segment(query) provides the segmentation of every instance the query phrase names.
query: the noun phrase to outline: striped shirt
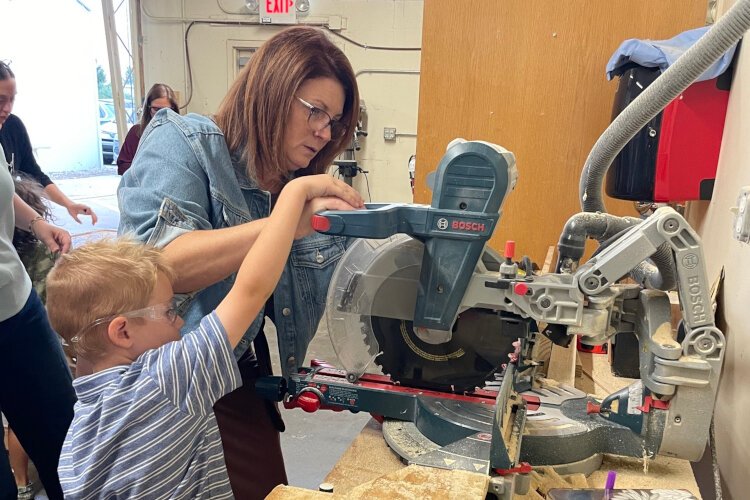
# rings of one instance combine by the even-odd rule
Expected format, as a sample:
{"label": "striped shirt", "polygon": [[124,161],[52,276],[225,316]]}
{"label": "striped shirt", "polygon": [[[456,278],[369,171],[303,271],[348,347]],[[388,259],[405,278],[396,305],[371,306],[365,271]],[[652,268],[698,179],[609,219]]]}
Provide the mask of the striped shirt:
{"label": "striped shirt", "polygon": [[78,401],[75,406],[75,416],[64,442],[58,468],[65,499],[182,499],[233,498],[225,464],[222,445],[212,406],[220,398],[241,385],[239,370],[222,325],[214,312],[202,319],[198,329],[175,341],[144,353],[129,366],[117,366],[74,380]]}

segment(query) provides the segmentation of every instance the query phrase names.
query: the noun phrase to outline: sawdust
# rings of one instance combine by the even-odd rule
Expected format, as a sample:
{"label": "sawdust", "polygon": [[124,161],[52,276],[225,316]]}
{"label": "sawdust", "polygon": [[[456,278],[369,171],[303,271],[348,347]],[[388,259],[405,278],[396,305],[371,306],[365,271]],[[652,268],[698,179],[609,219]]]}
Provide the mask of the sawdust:
{"label": "sawdust", "polygon": [[266,500],[309,500],[307,499],[331,500],[332,496],[330,493],[325,493],[291,486],[279,485],[272,490],[269,495],[265,496]]}
{"label": "sawdust", "polygon": [[561,384],[557,381],[552,379],[541,377],[540,377],[536,380],[543,385],[541,386],[543,387],[547,386],[556,388],[560,387]]}
{"label": "sawdust", "polygon": [[610,455],[605,455],[602,466],[588,477],[590,487],[602,488],[605,484],[608,470],[613,470],[617,471],[616,487],[624,489],[652,488],[675,489],[684,489],[690,491],[696,498],[701,498],[689,461],[660,456],[648,459],[648,473],[643,472],[643,458],[625,457]]}
{"label": "sawdust", "polygon": [[680,344],[674,340],[672,330],[671,323],[665,322],[660,325],[656,330],[653,335],[653,339],[655,343],[659,344],[663,347],[668,348],[679,348]]}

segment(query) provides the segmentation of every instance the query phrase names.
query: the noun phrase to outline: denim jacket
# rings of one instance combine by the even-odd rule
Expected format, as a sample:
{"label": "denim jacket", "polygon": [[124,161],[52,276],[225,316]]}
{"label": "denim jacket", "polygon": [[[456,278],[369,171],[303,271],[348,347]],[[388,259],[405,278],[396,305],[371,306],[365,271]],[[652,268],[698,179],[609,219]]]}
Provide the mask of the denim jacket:
{"label": "denim jacket", "polygon": [[[270,194],[262,190],[245,174],[244,165],[230,155],[223,133],[209,118],[194,114],[181,116],[169,110],[162,110],[156,114],[143,134],[132,166],[124,175],[118,188],[118,198],[121,214],[118,234],[129,234],[140,240],[162,248],[179,236],[191,231],[216,229],[234,226],[270,215]],[[274,314],[278,335],[278,343],[284,375],[295,372],[304,360],[308,347],[324,311],[327,291],[335,265],[345,250],[346,238],[316,234],[294,241],[291,253],[274,293]],[[223,280],[198,291],[183,295],[180,311],[185,321],[184,333],[198,327],[201,318],[214,310],[230,289],[236,277],[236,273]],[[235,349],[237,359],[247,350],[259,330],[263,317],[261,311]]]}

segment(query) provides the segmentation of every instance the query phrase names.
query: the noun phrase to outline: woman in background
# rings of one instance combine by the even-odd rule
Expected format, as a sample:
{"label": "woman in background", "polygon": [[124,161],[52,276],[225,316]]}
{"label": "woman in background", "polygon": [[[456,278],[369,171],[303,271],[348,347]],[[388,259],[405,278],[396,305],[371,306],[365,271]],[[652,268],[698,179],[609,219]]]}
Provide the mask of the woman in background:
{"label": "woman in background", "polygon": [[140,122],[132,126],[127,135],[117,158],[118,174],[122,175],[129,169],[137,150],[142,133],[146,128],[155,114],[160,110],[164,108],[172,109],[175,113],[179,113],[179,109],[174,91],[168,85],[157,83],[152,86],[148,93],[142,110],[142,114]]}
{"label": "woman in background", "polygon": [[97,223],[97,216],[90,207],[84,204],[76,203],[66,196],[41,169],[34,156],[29,135],[21,119],[12,113],[16,94],[16,82],[14,73],[5,62],[0,61],[0,143],[4,150],[4,160],[9,164],[11,172],[20,172],[29,176],[39,183],[43,187],[44,196],[53,202],[65,208],[76,222],[81,223],[78,215],[86,215],[91,217],[93,225]]}
{"label": "woman in background", "polygon": [[[12,243],[14,228],[25,229],[46,245],[49,252],[68,252],[71,242],[70,234],[50,224],[16,194],[3,149],[0,144],[0,410],[5,415],[19,442],[34,462],[49,499],[63,499],[57,472],[57,466],[63,441],[72,418],[75,399],[71,376],[59,339],[50,326],[46,312]],[[18,490],[2,440],[0,440],[0,500],[13,500],[17,498]]]}

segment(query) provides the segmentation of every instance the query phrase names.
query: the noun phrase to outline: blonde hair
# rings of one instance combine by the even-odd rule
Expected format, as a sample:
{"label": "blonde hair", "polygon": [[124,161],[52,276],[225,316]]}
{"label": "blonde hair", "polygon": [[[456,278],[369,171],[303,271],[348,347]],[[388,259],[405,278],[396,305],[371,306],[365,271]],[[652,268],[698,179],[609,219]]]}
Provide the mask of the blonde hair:
{"label": "blonde hair", "polygon": [[47,278],[47,309],[52,326],[68,343],[73,345],[78,354],[90,360],[95,359],[105,353],[106,324],[88,331],[75,342],[70,340],[86,327],[98,319],[142,308],[147,305],[155,288],[159,271],[172,281],[174,272],[164,259],[160,250],[129,238],[102,240],[86,244],[60,257]]}
{"label": "blonde hair", "polygon": [[297,172],[295,175],[324,174],[335,157],[341,153],[352,138],[359,114],[359,97],[356,79],[350,63],[342,51],[319,29],[303,26],[297,26],[283,30],[265,42],[253,56],[235,80],[222,102],[215,116],[215,121],[224,134],[230,152],[240,156],[245,163],[248,177],[257,181],[275,173],[282,179],[288,179],[284,141],[289,113],[298,89],[306,80],[325,77],[334,79],[342,85],[345,95],[343,114],[340,120],[347,128],[343,136],[327,143],[310,162],[309,166]]}

